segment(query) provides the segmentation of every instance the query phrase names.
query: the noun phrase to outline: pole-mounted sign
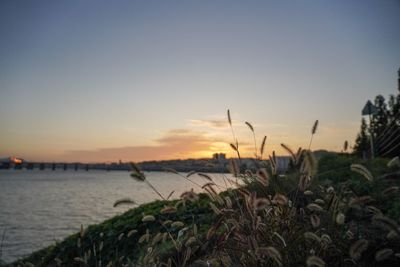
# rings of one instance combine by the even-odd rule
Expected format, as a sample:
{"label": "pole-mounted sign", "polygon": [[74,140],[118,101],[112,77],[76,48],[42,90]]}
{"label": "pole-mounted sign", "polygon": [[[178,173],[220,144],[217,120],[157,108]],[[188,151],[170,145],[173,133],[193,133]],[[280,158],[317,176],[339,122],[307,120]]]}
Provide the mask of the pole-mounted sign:
{"label": "pole-mounted sign", "polygon": [[366,115],[372,115],[376,114],[378,110],[377,110],[376,106],[372,104],[370,100],[369,99],[362,110],[362,114],[363,116]]}

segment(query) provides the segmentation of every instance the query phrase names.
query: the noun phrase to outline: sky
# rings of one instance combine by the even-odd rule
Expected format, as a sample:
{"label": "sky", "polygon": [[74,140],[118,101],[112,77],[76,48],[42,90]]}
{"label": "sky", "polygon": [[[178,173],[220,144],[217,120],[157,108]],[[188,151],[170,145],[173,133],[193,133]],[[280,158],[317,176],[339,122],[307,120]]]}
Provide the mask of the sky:
{"label": "sky", "polygon": [[2,0],[0,6],[0,158],[13,155],[33,161],[71,161],[94,162],[159,160],[164,159],[210,157],[212,153],[221,152],[234,156],[229,145],[233,139],[227,120],[227,108],[231,111],[234,131],[243,155],[253,156],[255,152],[253,137],[245,121],[251,122],[255,129],[257,151],[264,135],[267,136],[266,153],[284,154],[279,144],[284,143],[295,149],[308,146],[313,122],[318,119],[319,126],[311,148],[341,151],[345,140],[353,143],[360,125],[361,111],[366,101],[380,94],[386,97],[397,92],[397,71],[400,65],[400,0],[277,1],[89,1],[36,1]]}

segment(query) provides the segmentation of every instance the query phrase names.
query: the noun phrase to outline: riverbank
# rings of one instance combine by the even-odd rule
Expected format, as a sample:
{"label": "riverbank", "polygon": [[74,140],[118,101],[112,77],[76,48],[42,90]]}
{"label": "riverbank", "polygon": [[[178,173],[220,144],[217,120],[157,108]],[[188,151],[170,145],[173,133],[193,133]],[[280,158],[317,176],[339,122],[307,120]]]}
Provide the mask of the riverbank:
{"label": "riverbank", "polygon": [[[69,237],[60,243],[34,253],[22,260],[11,265],[31,263],[35,266],[225,266],[324,266],[398,266],[400,262],[400,199],[398,195],[400,183],[400,160],[396,158],[392,160],[384,159],[364,160],[347,155],[331,155],[319,160],[319,171],[317,171],[317,162],[310,151],[303,151],[299,157],[293,156],[290,171],[284,176],[278,175],[272,164],[261,165],[256,173],[248,171],[238,176],[244,183],[240,188],[217,193],[211,178],[203,187],[205,194],[198,195],[191,191],[184,193],[178,201],[157,201],[145,204],[100,224],[91,226]],[[133,175],[140,182],[147,182],[138,169]]]}

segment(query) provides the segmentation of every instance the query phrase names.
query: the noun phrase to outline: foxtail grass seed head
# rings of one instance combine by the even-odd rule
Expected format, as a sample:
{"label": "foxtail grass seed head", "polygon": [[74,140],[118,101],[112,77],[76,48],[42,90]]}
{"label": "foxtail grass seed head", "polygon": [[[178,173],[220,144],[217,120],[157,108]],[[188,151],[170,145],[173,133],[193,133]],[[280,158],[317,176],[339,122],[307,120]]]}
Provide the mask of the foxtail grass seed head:
{"label": "foxtail grass seed head", "polygon": [[305,190],[307,191],[304,191],[304,195],[309,196],[313,195],[313,192],[309,190]]}
{"label": "foxtail grass seed head", "polygon": [[299,179],[298,186],[299,191],[303,192],[307,188],[309,183],[308,182],[309,178],[308,180],[308,175],[302,174]]}
{"label": "foxtail grass seed head", "polygon": [[215,227],[212,226],[212,228],[211,226],[207,232],[206,239],[209,240],[214,236],[216,229],[215,231]]}
{"label": "foxtail grass seed head", "polygon": [[274,232],[273,231],[273,235],[277,237],[282,243],[283,247],[286,247],[287,245],[285,239],[281,236],[283,235],[278,234],[280,233]]}
{"label": "foxtail grass seed head", "polygon": [[171,226],[171,227],[176,228],[178,229],[183,227],[185,224],[183,222],[179,221],[176,221],[172,223]]}
{"label": "foxtail grass seed head", "polygon": [[179,175],[179,174],[175,169],[171,168],[164,168],[164,171],[167,172]]}
{"label": "foxtail grass seed head", "polygon": [[152,215],[147,215],[142,218],[142,222],[151,222],[155,221],[155,217]]}
{"label": "foxtail grass seed head", "polygon": [[324,267],[326,266],[325,262],[319,257],[314,255],[313,256],[309,256],[307,259],[306,263],[308,267]]}
{"label": "foxtail grass seed head", "polygon": [[288,153],[291,157],[293,162],[295,162],[296,158],[296,156],[292,149],[287,145],[283,143],[281,143],[282,148],[288,152]]}
{"label": "foxtail grass seed head", "polygon": [[162,223],[163,226],[167,226],[172,225],[170,224],[174,222],[171,220],[166,220],[163,222]]}
{"label": "foxtail grass seed head", "polygon": [[130,230],[127,235],[128,238],[134,234],[137,233],[137,230],[133,229],[134,230]]}
{"label": "foxtail grass seed head", "polygon": [[344,142],[343,151],[346,152],[348,148],[348,142],[347,140]]}
{"label": "foxtail grass seed head", "polygon": [[336,223],[339,225],[343,225],[345,221],[345,215],[342,213],[338,213],[336,217]]}
{"label": "foxtail grass seed head", "polygon": [[164,206],[164,208],[160,210],[160,213],[163,214],[169,214],[176,213],[177,211],[177,209],[175,207],[171,206]]}
{"label": "foxtail grass seed head", "polygon": [[347,230],[344,237],[349,240],[355,239],[354,238],[354,234],[351,230]]}
{"label": "foxtail grass seed head", "polygon": [[147,234],[143,234],[138,240],[139,245],[140,244],[146,241],[147,243],[149,239],[149,234],[145,233]]}
{"label": "foxtail grass seed head", "polygon": [[322,234],[321,237],[321,242],[323,243],[324,247],[328,247],[328,245],[332,243],[332,240],[329,235],[325,234]]}
{"label": "foxtail grass seed head", "polygon": [[193,237],[188,238],[186,242],[185,241],[185,246],[188,247],[195,243],[197,240],[196,238],[192,236]]}
{"label": "foxtail grass seed head", "polygon": [[180,198],[184,200],[188,200],[189,201],[194,202],[198,201],[199,197],[194,191],[192,187],[191,191],[183,192],[185,193],[181,194]]}
{"label": "foxtail grass seed head", "polygon": [[358,260],[361,258],[362,254],[368,247],[369,243],[368,241],[364,239],[360,239],[355,242],[350,246],[349,253],[350,257],[356,260]]}
{"label": "foxtail grass seed head", "polygon": [[116,207],[122,205],[132,205],[137,203],[133,200],[129,198],[122,198],[124,199],[117,200],[113,205],[113,207]]}
{"label": "foxtail grass seed head", "polygon": [[237,146],[234,144],[230,143],[231,148],[235,151],[237,152],[238,150]]}
{"label": "foxtail grass seed head", "polygon": [[118,241],[119,241],[124,237],[124,233],[121,233],[118,237]]}
{"label": "foxtail grass seed head", "polygon": [[380,262],[386,260],[392,256],[393,254],[393,250],[388,248],[384,248],[386,249],[382,249],[376,252],[375,256],[375,260],[378,262]]}
{"label": "foxtail grass seed head", "polygon": [[373,217],[378,217],[378,216],[382,217],[383,215],[382,211],[376,207],[372,206],[368,205],[370,206],[367,206],[365,207],[367,212],[369,212],[373,214],[375,216]]}
{"label": "foxtail grass seed head", "polygon": [[320,224],[320,219],[318,215],[312,214],[310,218],[312,226],[315,228],[319,226]]}
{"label": "foxtail grass seed head", "polygon": [[312,128],[311,134],[312,132],[313,136],[316,132],[318,127],[319,122],[320,121],[316,120]]}
{"label": "foxtail grass seed head", "polygon": [[304,157],[302,166],[304,170],[308,175],[310,177],[314,176],[315,175],[317,171],[317,167],[318,163],[316,158],[315,157],[314,153],[313,153],[309,150],[305,150],[304,153]]}
{"label": "foxtail grass seed head", "polygon": [[232,209],[233,205],[231,198],[229,196],[225,196],[224,198],[226,207],[229,209]]}
{"label": "foxtail grass seed head", "polygon": [[192,171],[188,173],[187,172],[186,178],[188,178],[193,175],[197,173],[196,171]]}
{"label": "foxtail grass seed head", "polygon": [[265,198],[258,198],[254,200],[253,206],[256,211],[257,209],[257,211],[266,209],[271,203],[269,199]]}
{"label": "foxtail grass seed head", "polygon": [[391,240],[399,238],[399,236],[395,231],[391,230],[391,232],[390,230],[386,236],[387,239]]}
{"label": "foxtail grass seed head", "polygon": [[207,183],[202,186],[202,189],[209,189],[215,196],[217,193],[213,187],[214,185],[215,187],[215,183],[211,182]]}
{"label": "foxtail grass seed head", "polygon": [[395,231],[399,236],[400,234],[400,229],[397,223],[393,220],[384,216],[375,216],[372,218],[372,222],[377,224],[390,231]]}
{"label": "foxtail grass seed head", "polygon": [[269,185],[269,181],[270,179],[266,169],[265,168],[261,168],[257,170],[256,180],[264,186],[266,186],[265,187]]}
{"label": "foxtail grass seed head", "polygon": [[272,151],[272,156],[269,156],[270,164],[272,171],[272,172],[274,175],[277,174],[277,163],[276,158],[275,151]]}
{"label": "foxtail grass seed head", "polygon": [[399,187],[397,186],[393,186],[389,187],[382,191],[382,194],[385,196],[387,196],[398,193],[399,191]]}
{"label": "foxtail grass seed head", "polygon": [[245,123],[249,128],[252,132],[254,132],[254,128],[253,128],[252,124],[246,121]]}
{"label": "foxtail grass seed head", "polygon": [[80,257],[75,257],[74,260],[75,262],[84,263],[85,264],[86,263],[84,259]]}
{"label": "foxtail grass seed head", "polygon": [[360,164],[351,164],[351,171],[355,172],[361,175],[366,179],[371,182],[374,180],[373,176],[369,170],[367,168]]}
{"label": "foxtail grass seed head", "polygon": [[320,205],[313,203],[307,205],[307,209],[309,209],[311,211],[323,211],[323,209]]}
{"label": "foxtail grass seed head", "polygon": [[202,173],[197,173],[197,175],[198,175],[203,178],[204,178],[209,181],[212,182],[213,182],[213,180],[210,175]]}
{"label": "foxtail grass seed head", "polygon": [[140,168],[135,164],[137,163],[131,162],[130,161],[130,165],[133,172],[137,173],[141,173],[141,172]]}
{"label": "foxtail grass seed head", "polygon": [[396,167],[400,167],[400,160],[399,156],[397,156],[393,158],[387,163],[387,166],[390,168]]}
{"label": "foxtail grass seed head", "polygon": [[224,213],[220,210],[220,209],[216,207],[214,203],[210,202],[209,204],[211,208],[216,215],[220,215]]}
{"label": "foxtail grass seed head", "polygon": [[261,144],[260,151],[261,159],[263,155],[265,150],[265,146],[267,138],[267,136],[264,136]]}
{"label": "foxtail grass seed head", "polygon": [[163,233],[160,233],[160,232],[156,234],[153,238],[151,244],[153,246],[160,242],[161,240],[162,242],[163,237]]}
{"label": "foxtail grass seed head", "polygon": [[314,242],[319,242],[317,243],[321,242],[321,241],[320,237],[315,234],[316,233],[310,232],[306,232],[302,235],[304,235],[304,238],[310,240]]}
{"label": "foxtail grass seed head", "polygon": [[275,195],[273,199],[273,202],[279,205],[283,206],[287,205],[288,201],[287,197],[285,195],[279,193],[275,194]]}
{"label": "foxtail grass seed head", "polygon": [[135,179],[137,181],[141,182],[145,181],[145,176],[137,173],[131,173],[131,177]]}

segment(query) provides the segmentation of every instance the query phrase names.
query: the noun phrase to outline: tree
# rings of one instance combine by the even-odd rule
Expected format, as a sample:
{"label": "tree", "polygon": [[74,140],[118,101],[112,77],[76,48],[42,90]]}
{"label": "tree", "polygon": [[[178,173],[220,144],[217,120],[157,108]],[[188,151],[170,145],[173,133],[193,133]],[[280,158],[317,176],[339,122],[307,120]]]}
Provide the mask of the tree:
{"label": "tree", "polygon": [[383,143],[387,139],[388,122],[388,118],[389,112],[385,103],[385,99],[382,95],[378,95],[375,99],[375,107],[377,108],[377,112],[372,116],[372,120],[370,124],[370,131],[372,135],[374,143],[374,154],[379,155],[383,147]]}
{"label": "tree", "polygon": [[367,154],[370,150],[369,135],[368,137],[367,130],[367,124],[364,118],[362,118],[361,123],[360,131],[358,135],[357,136],[354,147],[354,153],[362,157],[366,157]]}
{"label": "tree", "polygon": [[388,106],[389,106],[388,111],[388,125],[386,130],[380,141],[380,147],[379,152],[381,156],[388,157],[400,156],[400,87],[398,96],[391,95],[389,99]]}
{"label": "tree", "polygon": [[398,74],[398,95],[390,95],[388,104],[387,113],[387,126],[381,138],[378,140],[379,144],[379,155],[385,157],[392,157],[400,155],[400,68]]}
{"label": "tree", "polygon": [[357,136],[354,148],[354,153],[360,156],[366,156],[366,152],[370,152],[369,136],[367,135],[371,133],[374,141],[374,155],[384,157],[392,157],[400,155],[400,68],[398,74],[398,95],[390,95],[388,105],[386,104],[385,99],[381,94],[375,97],[375,105],[378,111],[371,117],[371,121],[369,128],[363,118],[362,122],[360,132]]}

